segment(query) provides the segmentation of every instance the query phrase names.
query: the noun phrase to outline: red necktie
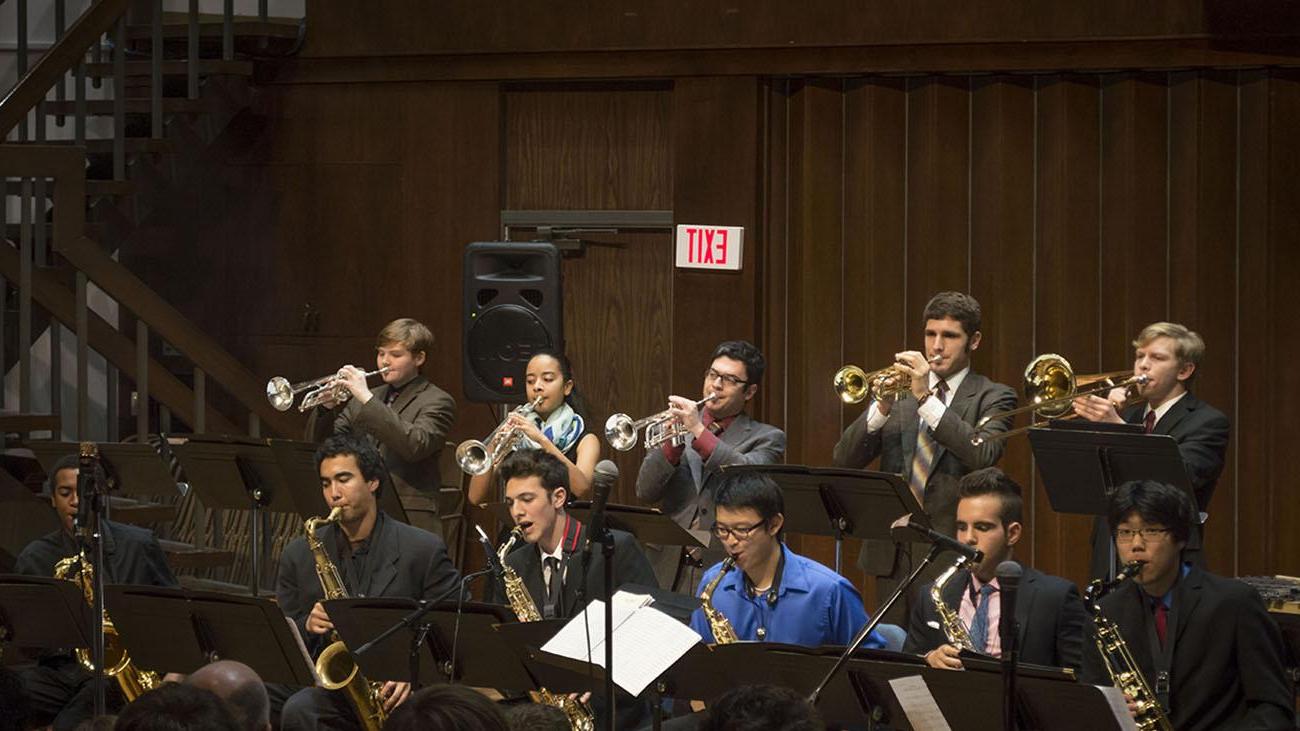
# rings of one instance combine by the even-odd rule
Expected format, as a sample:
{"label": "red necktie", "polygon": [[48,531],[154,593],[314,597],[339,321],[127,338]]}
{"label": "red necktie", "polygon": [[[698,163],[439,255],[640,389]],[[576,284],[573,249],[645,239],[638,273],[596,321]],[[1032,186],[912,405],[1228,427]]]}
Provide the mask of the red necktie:
{"label": "red necktie", "polygon": [[1154,618],[1156,631],[1162,647],[1164,646],[1166,638],[1168,608],[1162,600],[1156,603]]}
{"label": "red necktie", "polygon": [[1144,423],[1145,433],[1149,434],[1153,433],[1156,420],[1155,410],[1149,410],[1145,416]]}

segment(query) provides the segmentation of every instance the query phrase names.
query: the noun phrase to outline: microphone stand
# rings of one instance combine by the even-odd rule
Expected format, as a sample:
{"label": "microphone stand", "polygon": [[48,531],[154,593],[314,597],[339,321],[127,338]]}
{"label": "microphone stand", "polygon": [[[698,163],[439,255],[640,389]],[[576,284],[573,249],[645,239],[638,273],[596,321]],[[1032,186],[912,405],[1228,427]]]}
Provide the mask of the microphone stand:
{"label": "microphone stand", "polygon": [[[614,538],[603,520],[594,522],[588,527],[589,542],[584,550],[583,563],[583,581],[578,585],[577,598],[579,603],[586,607],[585,598],[586,579],[588,575],[593,543],[599,542],[602,548],[603,564],[603,576],[605,675],[604,692],[606,701],[605,728],[609,731],[614,731],[615,707],[615,692],[612,669],[613,665],[613,615],[612,608],[614,549]],[[591,641],[588,637],[588,649]]]}
{"label": "microphone stand", "polygon": [[885,603],[854,637],[834,664],[809,695],[807,699],[810,705],[816,706],[820,695],[833,678],[847,663],[855,651],[870,634],[896,602],[911,586],[923,571],[944,549],[936,544],[932,544],[924,559],[920,562],[906,579],[898,586]]}
{"label": "microphone stand", "polygon": [[94,669],[94,708],[96,717],[106,714],[105,640],[103,622],[104,613],[105,559],[103,540],[103,512],[106,507],[106,497],[99,481],[99,457],[96,444],[89,442],[82,442],[78,471],[79,512],[76,519],[84,554],[87,542],[92,558],[92,608],[91,651]]}

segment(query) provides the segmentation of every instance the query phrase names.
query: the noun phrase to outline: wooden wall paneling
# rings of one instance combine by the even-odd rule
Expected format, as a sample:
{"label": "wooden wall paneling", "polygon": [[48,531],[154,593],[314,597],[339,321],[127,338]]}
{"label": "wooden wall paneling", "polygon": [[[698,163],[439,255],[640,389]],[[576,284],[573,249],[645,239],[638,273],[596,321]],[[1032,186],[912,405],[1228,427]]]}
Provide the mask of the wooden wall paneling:
{"label": "wooden wall paneling", "polygon": [[910,81],[908,96],[906,276],[904,298],[908,315],[916,319],[917,325],[906,334],[908,349],[921,350],[924,345],[920,317],[928,300],[937,292],[947,290],[968,291],[970,282],[969,256],[970,234],[969,184],[970,180],[970,78],[926,77]]}
{"label": "wooden wall paneling", "polygon": [[767,79],[762,81],[760,94],[763,129],[760,170],[761,182],[759,215],[761,219],[762,245],[766,261],[760,276],[761,297],[757,300],[761,313],[762,339],[767,348],[765,355],[768,366],[763,411],[766,421],[785,427],[791,409],[798,406],[791,403],[788,396],[789,358],[786,335],[788,329],[789,253],[789,109],[793,81],[786,79]]}
{"label": "wooden wall paneling", "polygon": [[[672,269],[672,362],[664,388],[689,397],[700,398],[703,375],[714,347],[722,341],[742,339],[754,342],[766,354],[773,348],[761,340],[757,282],[762,281],[765,248],[758,210],[761,180],[759,135],[762,125],[758,80],[751,77],[681,79],[675,84],[672,94],[672,125],[671,129],[673,173],[671,206],[676,224],[709,224],[745,227],[743,270],[735,273]],[[748,408],[758,418],[763,418],[766,403],[775,392],[767,377]]]}
{"label": "wooden wall paneling", "polygon": [[1263,364],[1281,364],[1282,350],[1271,320],[1281,297],[1270,274],[1277,261],[1271,236],[1274,216],[1273,142],[1279,131],[1271,123],[1274,72],[1263,70],[1239,71],[1239,181],[1237,244],[1240,274],[1233,288],[1238,308],[1236,354],[1238,369],[1235,413],[1229,413],[1234,435],[1229,445],[1238,489],[1236,511],[1238,525],[1256,527],[1244,531],[1234,526],[1237,576],[1274,573],[1273,534],[1276,530],[1278,465],[1286,456],[1276,454],[1272,446],[1288,431],[1272,417],[1281,412],[1276,401],[1277,385],[1272,379],[1282,371]]}
{"label": "wooden wall paneling", "polygon": [[[844,245],[841,363],[853,363],[868,371],[887,366],[917,326],[917,314],[904,311],[906,203],[906,82],[902,79],[870,79],[847,82],[844,94]],[[842,573],[857,583],[870,608],[876,608],[875,580],[856,565],[862,542],[854,539],[844,542]],[[868,404],[840,406],[840,430],[848,426]],[[834,443],[825,446],[828,457]]]}
{"label": "wooden wall paneling", "polygon": [[[789,304],[788,399],[798,407],[792,408],[785,426],[788,438],[787,462],[797,464],[828,464],[830,448],[838,438],[839,400],[829,386],[829,378],[840,365],[840,348],[843,281],[844,232],[841,188],[843,157],[843,94],[840,80],[818,81],[800,83],[791,99],[790,199]],[[833,566],[833,544],[830,539],[805,536],[794,549]]]}
{"label": "wooden wall paneling", "polygon": [[[1169,318],[1200,333],[1208,345],[1192,387],[1194,394],[1230,415],[1234,410],[1237,258],[1237,72],[1188,71],[1172,75],[1170,82],[1169,239]],[[1206,525],[1204,549],[1210,570],[1222,575],[1234,575],[1236,505],[1239,495],[1231,451],[1210,505],[1202,508],[1212,516]]]}
{"label": "wooden wall paneling", "polygon": [[[1038,78],[1036,129],[1036,264],[1033,351],[1060,353],[1082,372],[1099,371],[1099,349],[1100,125],[1099,79],[1094,76],[1052,75]],[[1036,473],[1031,504],[1035,537],[1032,556],[1024,556],[1038,569],[1079,581],[1087,577],[1091,518],[1054,513]]]}
{"label": "wooden wall paneling", "polygon": [[[970,250],[971,292],[981,303],[983,319],[981,344],[974,357],[974,369],[1020,390],[1019,375],[1033,355],[1035,269],[1035,80],[1031,77],[987,77],[973,80],[971,100]],[[999,466],[1025,489],[1025,505],[1032,506],[1032,460],[1026,436],[1008,438]],[[1031,510],[1017,553],[1023,561],[1033,555],[1034,534]]]}

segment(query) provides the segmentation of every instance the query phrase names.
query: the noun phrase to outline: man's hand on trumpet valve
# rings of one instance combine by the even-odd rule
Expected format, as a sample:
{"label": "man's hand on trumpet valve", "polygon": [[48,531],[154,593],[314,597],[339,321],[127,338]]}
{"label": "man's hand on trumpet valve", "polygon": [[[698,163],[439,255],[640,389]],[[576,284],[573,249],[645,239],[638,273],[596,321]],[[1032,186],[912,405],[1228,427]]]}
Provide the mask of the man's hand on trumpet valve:
{"label": "man's hand on trumpet valve", "polygon": [[669,410],[680,422],[685,429],[697,437],[701,434],[704,428],[700,418],[700,413],[695,401],[674,395],[669,395]]}
{"label": "man's hand on trumpet valve", "polygon": [[337,375],[337,384],[341,385],[349,391],[353,398],[357,399],[358,404],[365,404],[374,396],[366,382],[366,375],[365,371],[355,366],[348,365],[341,368]]}
{"label": "man's hand on trumpet valve", "polygon": [[912,394],[919,402],[930,390],[929,384],[930,362],[923,354],[917,351],[905,351],[896,354],[897,367],[910,375],[912,380],[911,389]]}

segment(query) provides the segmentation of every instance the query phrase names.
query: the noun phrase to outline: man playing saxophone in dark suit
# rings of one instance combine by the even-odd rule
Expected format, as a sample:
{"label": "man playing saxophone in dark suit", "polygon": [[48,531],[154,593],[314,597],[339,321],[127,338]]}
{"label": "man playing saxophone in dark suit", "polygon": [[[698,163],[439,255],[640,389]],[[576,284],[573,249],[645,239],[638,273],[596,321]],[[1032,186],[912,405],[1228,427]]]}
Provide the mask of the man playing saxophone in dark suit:
{"label": "man playing saxophone in dark suit", "polygon": [[[390,518],[376,505],[387,474],[378,450],[365,438],[347,434],[331,437],[317,450],[316,459],[326,511],[341,507],[340,521],[319,527],[316,534],[339,574],[350,596],[436,599],[455,587],[460,577],[448,558],[445,545],[440,537]],[[281,555],[277,583],[277,599],[282,610],[297,625],[309,651],[314,657],[329,644],[334,627],[321,601],[324,595],[315,559],[305,537],[298,537],[288,544]],[[299,690],[283,705],[281,725],[286,730],[320,728],[358,729],[359,721],[344,692],[313,687]],[[385,682],[381,693],[385,709],[390,710],[409,697],[409,682]]]}
{"label": "man playing saxophone in dark suit", "polygon": [[[936,531],[953,534],[958,482],[963,474],[996,464],[1004,451],[1001,439],[985,439],[978,447],[971,442],[981,419],[1016,407],[1015,390],[972,371],[971,356],[982,342],[980,305],[972,296],[958,292],[940,292],[931,299],[923,311],[924,352],[910,351],[896,353],[897,367],[912,377],[910,391],[895,402],[888,398],[876,401],[845,430],[834,450],[834,465],[861,469],[879,457],[879,470],[904,476]],[[910,570],[909,563],[901,558],[906,545],[877,540],[864,541],[858,564],[868,573],[883,579],[876,582],[878,595],[882,601]],[[986,434],[1007,429],[1005,420],[993,419],[981,429]],[[903,622],[907,612],[898,604],[885,621]]]}
{"label": "man playing saxophone in dark suit", "polygon": [[[1021,487],[995,466],[969,473],[960,481],[955,538],[982,551],[983,560],[972,568],[956,572],[940,589],[943,602],[962,625],[954,634],[965,633],[973,651],[1000,658],[1001,644],[998,630],[1002,607],[996,573],[997,564],[1010,559],[1023,533]],[[1082,662],[1082,641],[1086,613],[1079,592],[1072,583],[1027,567],[1023,567],[1015,609],[1018,632],[1019,659],[1026,663],[1078,669]],[[924,655],[928,664],[939,669],[961,669],[960,650],[947,636],[948,631],[932,599],[932,584],[925,584],[913,597],[904,651]]]}
{"label": "man playing saxophone in dark suit", "polygon": [[[701,406],[681,396],[669,396],[670,410],[689,432],[682,446],[667,444],[647,452],[637,478],[637,497],[659,507],[683,527],[704,534],[713,523],[713,484],[723,466],[738,464],[773,464],[783,460],[787,436],[777,427],[756,421],[745,412],[746,404],[756,395],[766,367],[764,356],[753,344],[745,341],[728,341],[717,345],[704,375],[703,396],[712,399]],[[715,539],[701,555],[686,555],[677,547],[649,547],[659,556],[653,560],[661,585],[675,591],[688,591],[698,579],[699,569],[722,559],[725,553]]]}

